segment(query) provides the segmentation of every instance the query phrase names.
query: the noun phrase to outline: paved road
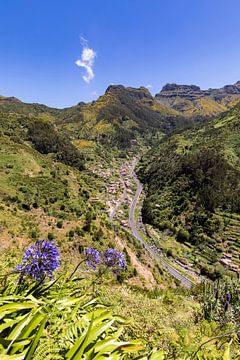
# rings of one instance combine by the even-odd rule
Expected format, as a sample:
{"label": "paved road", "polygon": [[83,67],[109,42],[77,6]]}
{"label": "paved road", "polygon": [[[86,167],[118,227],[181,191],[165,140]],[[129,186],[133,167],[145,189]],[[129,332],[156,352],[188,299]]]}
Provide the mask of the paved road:
{"label": "paved road", "polygon": [[138,228],[137,224],[134,219],[135,209],[136,211],[136,206],[139,200],[139,198],[143,189],[142,185],[136,176],[134,172],[135,167],[137,163],[137,159],[134,159],[133,162],[131,170],[131,175],[133,178],[137,186],[137,189],[133,200],[130,207],[129,218],[129,225],[134,236],[145,248],[156,260],[160,262],[165,269],[174,277],[180,281],[185,288],[190,288],[195,285],[195,283],[183,275],[168,263],[164,259],[155,249],[154,246],[150,245],[147,243],[145,241],[142,237],[138,230]]}

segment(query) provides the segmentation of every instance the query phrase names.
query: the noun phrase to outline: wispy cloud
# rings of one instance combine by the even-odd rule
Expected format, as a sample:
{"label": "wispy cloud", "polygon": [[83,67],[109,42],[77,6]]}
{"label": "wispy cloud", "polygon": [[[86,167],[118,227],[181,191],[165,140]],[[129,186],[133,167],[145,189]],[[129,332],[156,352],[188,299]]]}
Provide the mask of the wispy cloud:
{"label": "wispy cloud", "polygon": [[93,49],[89,47],[88,42],[89,41],[82,37],[79,39],[81,40],[82,50],[81,58],[76,61],[75,64],[80,67],[82,67],[86,70],[86,74],[82,76],[83,80],[87,83],[88,83],[93,79],[95,75],[93,69],[94,61],[97,54],[96,53]]}
{"label": "wispy cloud", "polygon": [[149,83],[146,87],[146,88],[150,89],[154,87],[150,84]]}

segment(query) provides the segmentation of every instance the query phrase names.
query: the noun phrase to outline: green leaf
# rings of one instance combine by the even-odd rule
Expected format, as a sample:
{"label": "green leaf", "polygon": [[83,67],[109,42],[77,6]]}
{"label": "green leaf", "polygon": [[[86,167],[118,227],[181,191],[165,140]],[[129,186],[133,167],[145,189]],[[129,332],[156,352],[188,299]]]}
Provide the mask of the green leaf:
{"label": "green leaf", "polygon": [[29,348],[25,358],[24,360],[31,360],[35,350],[42,335],[47,319],[47,315],[45,315],[45,316],[42,320],[41,325],[39,327],[32,344]]}
{"label": "green leaf", "polygon": [[0,307],[0,319],[2,319],[5,315],[10,314],[17,311],[25,310],[34,308],[37,305],[28,302],[22,303],[14,303],[6,304]]}
{"label": "green leaf", "polygon": [[223,356],[223,360],[231,360],[230,347],[231,347],[232,339],[226,346]]}
{"label": "green leaf", "polygon": [[157,351],[151,354],[149,358],[149,360],[164,360],[165,356],[165,351],[161,350],[160,350],[158,351]]}
{"label": "green leaf", "polygon": [[81,359],[81,357],[84,351],[84,345],[86,345],[86,343],[89,337],[92,330],[93,320],[93,315],[90,324],[86,333],[84,337],[80,337],[80,338],[70,350],[66,355],[67,356],[66,359],[71,360],[76,359]]}

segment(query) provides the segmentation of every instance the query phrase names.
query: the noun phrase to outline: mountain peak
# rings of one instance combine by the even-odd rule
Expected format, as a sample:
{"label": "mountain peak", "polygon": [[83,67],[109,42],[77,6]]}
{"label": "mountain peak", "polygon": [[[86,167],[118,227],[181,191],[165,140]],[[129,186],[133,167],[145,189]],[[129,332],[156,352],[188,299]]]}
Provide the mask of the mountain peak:
{"label": "mountain peak", "polygon": [[105,94],[108,93],[115,93],[115,92],[120,90],[124,90],[126,88],[122,85],[109,85],[106,90],[105,93]]}
{"label": "mountain peak", "polygon": [[22,103],[22,101],[15,97],[10,97],[0,96],[0,100],[8,101],[11,102],[15,102]]}
{"label": "mountain peak", "polygon": [[152,96],[148,89],[143,86],[139,87],[140,88],[129,87],[125,87],[122,85],[109,85],[105,93],[106,94],[110,93],[118,97],[121,97],[121,95],[126,94],[130,97],[135,99],[136,100],[140,100],[144,98],[152,98]]}
{"label": "mountain peak", "polygon": [[195,92],[201,92],[201,88],[199,86],[193,85],[179,85],[175,83],[168,83],[162,88],[161,93],[164,92],[174,91],[183,92],[190,92],[188,91]]}

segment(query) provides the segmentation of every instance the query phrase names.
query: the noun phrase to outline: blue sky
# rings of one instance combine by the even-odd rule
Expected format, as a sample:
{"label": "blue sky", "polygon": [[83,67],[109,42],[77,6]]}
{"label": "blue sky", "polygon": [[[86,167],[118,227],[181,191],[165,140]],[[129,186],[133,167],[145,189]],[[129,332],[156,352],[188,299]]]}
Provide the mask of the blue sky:
{"label": "blue sky", "polygon": [[[38,102],[57,107],[71,106],[81,101],[89,101],[104,93],[109,84],[120,84],[137,87],[151,85],[151,93],[156,94],[166,82],[171,82],[201,85],[202,88],[217,87],[240,80],[240,28],[239,24],[240,4],[239,0],[81,0],[1,0],[0,5],[0,95],[15,96],[27,102]],[[80,41],[80,36],[89,41]],[[81,55],[85,48],[85,57]]]}

